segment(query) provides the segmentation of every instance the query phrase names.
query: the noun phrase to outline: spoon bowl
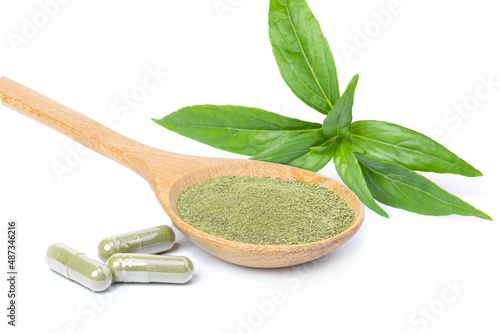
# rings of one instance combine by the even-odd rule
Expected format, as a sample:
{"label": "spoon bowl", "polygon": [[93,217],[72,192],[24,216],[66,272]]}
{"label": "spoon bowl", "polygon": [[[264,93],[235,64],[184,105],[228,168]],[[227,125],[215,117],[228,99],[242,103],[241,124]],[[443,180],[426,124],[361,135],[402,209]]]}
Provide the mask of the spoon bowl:
{"label": "spoon bowl", "polygon": [[[209,253],[228,262],[250,267],[267,268],[285,267],[307,262],[327,254],[339,247],[347,241],[359,230],[364,218],[363,207],[357,196],[340,182],[313,172],[289,166],[251,160],[199,157],[168,152],[144,145],[119,134],[97,122],[38,93],[4,77],[0,81],[0,98],[3,104],[73,139],[77,142],[131,169],[148,181],[163,208],[172,220],[176,228],[195,244]],[[294,245],[260,245],[237,242],[217,237],[196,229],[182,220],[176,208],[178,197],[192,185],[219,176],[265,176],[299,180],[319,185],[328,188],[341,197],[354,212],[355,216],[349,227],[340,233],[327,239],[311,243]]]}

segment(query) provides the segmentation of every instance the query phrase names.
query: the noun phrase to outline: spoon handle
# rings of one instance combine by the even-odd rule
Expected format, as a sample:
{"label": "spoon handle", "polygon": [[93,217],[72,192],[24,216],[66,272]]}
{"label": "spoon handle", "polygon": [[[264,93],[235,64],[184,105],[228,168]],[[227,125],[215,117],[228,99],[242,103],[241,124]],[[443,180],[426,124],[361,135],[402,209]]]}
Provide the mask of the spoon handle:
{"label": "spoon handle", "polygon": [[0,80],[0,98],[3,104],[8,107],[71,138],[77,142],[96,152],[132,169],[141,175],[147,174],[147,164],[143,158],[145,153],[157,150],[130,139],[79,113],[52,100],[30,89],[3,76]]}

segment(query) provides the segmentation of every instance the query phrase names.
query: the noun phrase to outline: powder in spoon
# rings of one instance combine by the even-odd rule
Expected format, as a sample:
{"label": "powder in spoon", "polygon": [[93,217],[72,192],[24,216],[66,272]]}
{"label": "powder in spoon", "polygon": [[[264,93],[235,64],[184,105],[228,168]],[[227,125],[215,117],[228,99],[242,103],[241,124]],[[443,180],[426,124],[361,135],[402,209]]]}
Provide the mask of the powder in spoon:
{"label": "powder in spoon", "polygon": [[190,225],[200,230],[215,236],[234,241],[246,243],[266,245],[288,245],[308,243],[325,239],[338,234],[348,227],[354,217],[354,213],[347,205],[343,199],[327,188],[299,180],[291,180],[279,178],[238,176],[223,176],[192,185],[189,189],[179,196],[177,208],[181,218]]}

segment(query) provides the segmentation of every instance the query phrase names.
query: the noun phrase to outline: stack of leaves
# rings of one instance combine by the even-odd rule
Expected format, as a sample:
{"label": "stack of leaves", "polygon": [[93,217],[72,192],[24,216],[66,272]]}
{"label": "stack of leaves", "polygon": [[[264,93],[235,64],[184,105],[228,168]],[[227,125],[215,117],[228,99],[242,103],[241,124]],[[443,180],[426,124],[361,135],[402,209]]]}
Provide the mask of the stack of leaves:
{"label": "stack of leaves", "polygon": [[274,55],[282,77],[295,95],[307,105],[326,116],[322,125],[284,116],[257,108],[223,105],[197,105],[178,110],[155,122],[172,131],[219,149],[250,156],[256,160],[289,165],[317,172],[333,159],[337,171],[344,182],[360,199],[365,205],[382,216],[389,216],[374,200],[390,206],[425,215],[447,215],[454,214],[491,219],[489,216],[441,188],[415,171],[458,174],[470,177],[482,175],[479,171],[440,144],[422,134],[392,123],[370,120],[352,122],[353,99],[359,76],[354,76],[344,92],[340,97],[336,67],[329,45],[321,30],[320,26],[304,0],[271,0],[269,12],[269,34]]}

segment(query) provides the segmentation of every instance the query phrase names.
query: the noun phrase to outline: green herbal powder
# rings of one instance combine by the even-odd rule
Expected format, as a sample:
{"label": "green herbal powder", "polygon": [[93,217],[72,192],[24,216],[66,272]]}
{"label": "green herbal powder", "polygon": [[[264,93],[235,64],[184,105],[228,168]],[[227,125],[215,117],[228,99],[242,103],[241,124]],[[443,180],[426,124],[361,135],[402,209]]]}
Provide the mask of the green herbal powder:
{"label": "green herbal powder", "polygon": [[225,176],[212,179],[193,185],[179,197],[177,208],[181,217],[185,222],[198,229],[215,236],[230,240],[246,243],[268,245],[287,245],[309,243],[329,238],[341,232],[348,227],[354,217],[354,213],[338,195],[324,187],[302,181],[267,177]]}

